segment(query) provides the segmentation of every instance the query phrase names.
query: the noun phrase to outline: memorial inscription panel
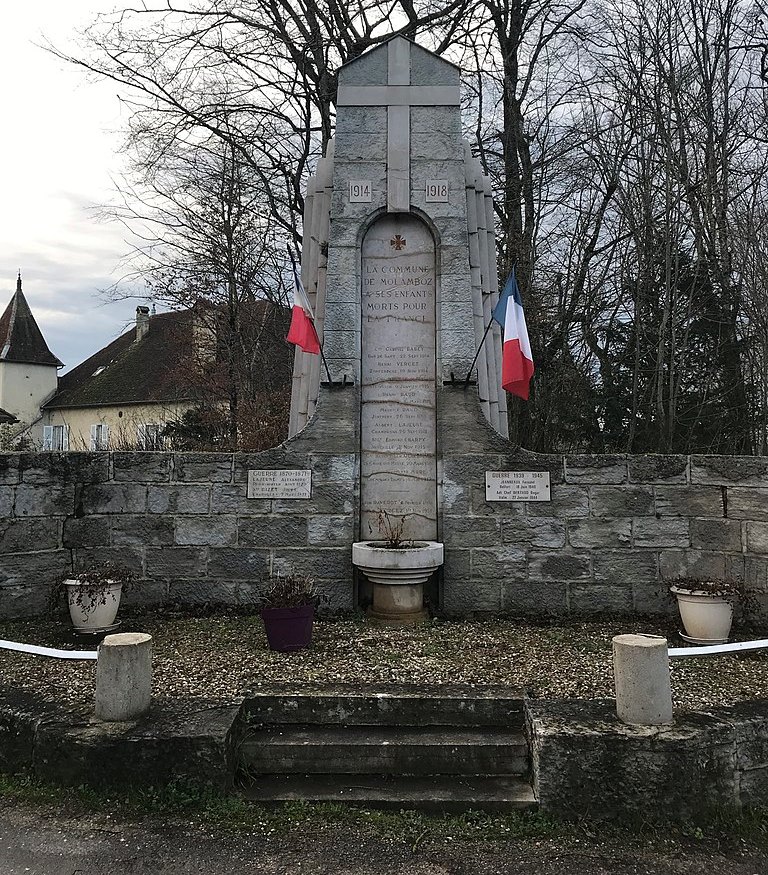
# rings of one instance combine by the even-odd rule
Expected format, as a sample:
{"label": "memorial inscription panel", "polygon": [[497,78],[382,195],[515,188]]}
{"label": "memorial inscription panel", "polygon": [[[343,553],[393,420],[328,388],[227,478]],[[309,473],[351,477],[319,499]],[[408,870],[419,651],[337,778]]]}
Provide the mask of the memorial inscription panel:
{"label": "memorial inscription panel", "polygon": [[361,512],[362,537],[369,537],[371,525],[374,539],[380,536],[376,529],[376,515],[380,509],[396,516],[406,515],[405,536],[426,539],[437,538],[435,381],[436,375],[435,296],[435,246],[428,228],[415,217],[393,215],[378,220],[367,233],[362,246],[362,403]]}

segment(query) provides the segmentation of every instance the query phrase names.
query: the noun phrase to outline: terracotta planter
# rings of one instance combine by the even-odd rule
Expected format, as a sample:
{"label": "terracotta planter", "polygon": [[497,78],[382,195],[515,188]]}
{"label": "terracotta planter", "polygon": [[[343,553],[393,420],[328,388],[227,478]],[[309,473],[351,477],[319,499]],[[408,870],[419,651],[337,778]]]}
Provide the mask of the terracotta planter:
{"label": "terracotta planter", "polygon": [[287,652],[305,648],[311,644],[312,628],[315,608],[313,604],[294,607],[284,608],[262,608],[261,613],[270,649],[274,651]]}
{"label": "terracotta planter", "polygon": [[110,628],[114,625],[121,598],[122,583],[114,582],[100,586],[87,585],[75,580],[64,580],[64,585],[67,590],[67,600],[71,619],[74,627],[77,631],[96,632]]}
{"label": "terracotta planter", "polygon": [[733,616],[733,604],[726,598],[699,591],[692,591],[671,586],[669,591],[676,596],[682,622],[686,633],[684,637],[693,643],[706,644],[725,643],[729,637]]}
{"label": "terracotta planter", "polygon": [[381,541],[355,542],[352,547],[352,561],[372,583],[373,593],[373,604],[367,616],[386,625],[414,625],[427,619],[428,615],[423,603],[423,586],[438,567],[442,566],[444,553],[442,543],[430,541],[414,542],[411,546],[400,548],[385,547]]}

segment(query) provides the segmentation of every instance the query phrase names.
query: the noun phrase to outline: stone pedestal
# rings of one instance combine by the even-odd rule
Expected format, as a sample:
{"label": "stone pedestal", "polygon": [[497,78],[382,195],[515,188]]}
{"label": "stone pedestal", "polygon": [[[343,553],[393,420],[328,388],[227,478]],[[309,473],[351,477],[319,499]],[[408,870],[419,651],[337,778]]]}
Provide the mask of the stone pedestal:
{"label": "stone pedestal", "polygon": [[152,650],[152,639],[150,635],[141,633],[123,633],[106,636],[98,648],[95,701],[95,714],[97,719],[104,721],[131,721],[139,718],[149,709],[151,700]]}
{"label": "stone pedestal", "polygon": [[625,634],[612,638],[617,717],[624,723],[636,725],[663,725],[672,723],[672,702],[667,642],[665,638],[647,635]]}

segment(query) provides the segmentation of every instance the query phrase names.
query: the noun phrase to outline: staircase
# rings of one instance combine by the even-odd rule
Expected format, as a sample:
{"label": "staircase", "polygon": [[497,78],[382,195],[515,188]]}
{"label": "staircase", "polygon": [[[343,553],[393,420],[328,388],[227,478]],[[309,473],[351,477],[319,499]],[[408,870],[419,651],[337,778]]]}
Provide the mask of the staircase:
{"label": "staircase", "polygon": [[243,707],[235,744],[236,770],[242,794],[251,800],[265,803],[298,800],[318,802],[345,802],[361,806],[461,811],[471,808],[497,812],[538,806],[528,781],[529,753],[523,730],[523,709],[520,694],[507,688],[420,687],[414,686],[372,688],[348,686],[297,691],[277,687],[249,696]]}

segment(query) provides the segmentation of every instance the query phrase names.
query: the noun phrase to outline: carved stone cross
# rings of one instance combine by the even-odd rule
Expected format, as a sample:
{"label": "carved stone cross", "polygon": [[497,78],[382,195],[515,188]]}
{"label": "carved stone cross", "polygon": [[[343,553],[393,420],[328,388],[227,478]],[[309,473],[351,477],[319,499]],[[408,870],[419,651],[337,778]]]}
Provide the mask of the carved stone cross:
{"label": "carved stone cross", "polygon": [[351,86],[342,86],[338,88],[337,106],[387,106],[387,212],[410,212],[410,106],[458,105],[460,101],[459,86],[414,86],[410,84],[411,68],[410,58],[411,42],[401,37],[396,37],[388,43],[388,66],[387,85]]}

